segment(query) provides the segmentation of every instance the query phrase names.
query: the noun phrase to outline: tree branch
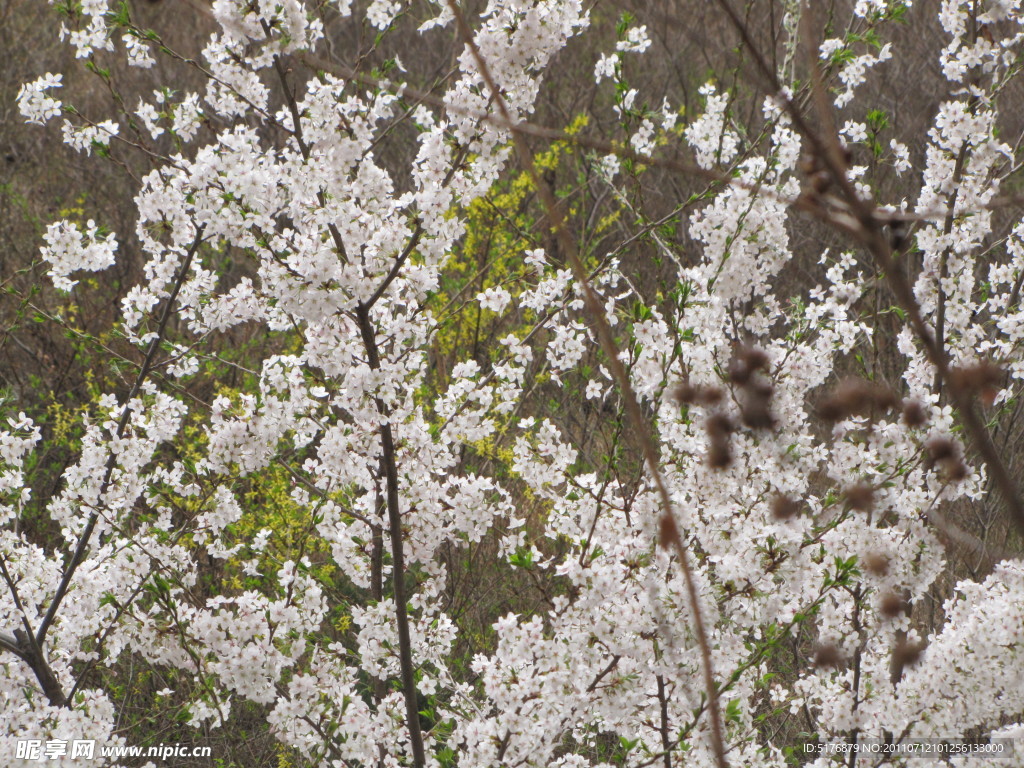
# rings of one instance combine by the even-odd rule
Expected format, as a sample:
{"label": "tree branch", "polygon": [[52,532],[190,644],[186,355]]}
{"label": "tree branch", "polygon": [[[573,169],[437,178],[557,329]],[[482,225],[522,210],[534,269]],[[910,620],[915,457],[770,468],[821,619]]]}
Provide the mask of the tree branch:
{"label": "tree branch", "polygon": [[[423,738],[420,726],[415,683],[415,672],[412,661],[405,577],[404,550],[396,452],[387,406],[379,396],[375,403],[382,420],[380,430],[382,461],[386,483],[385,501],[388,513],[392,560],[393,584],[399,646],[399,655],[402,689],[405,702],[407,725],[415,768],[424,768],[426,762]],[[373,325],[367,307],[361,304],[355,312],[371,370],[380,370],[380,358]]]}
{"label": "tree branch", "polygon": [[[19,655],[30,664],[51,703],[62,705],[68,704],[42,652],[46,636],[69,589],[74,576],[84,558],[94,529],[99,518],[99,510],[94,510],[89,516],[74,552],[63,572],[61,579],[41,623],[33,635],[22,630],[15,630],[16,645],[23,651]],[[151,341],[144,361],[127,397],[114,436],[121,439],[131,418],[130,402],[137,396],[151,369],[167,328],[175,301],[201,242],[205,226],[199,226],[195,238],[179,270],[159,321],[155,337]],[[106,462],[98,496],[101,502],[108,489],[116,461],[116,454],[111,452]]]}

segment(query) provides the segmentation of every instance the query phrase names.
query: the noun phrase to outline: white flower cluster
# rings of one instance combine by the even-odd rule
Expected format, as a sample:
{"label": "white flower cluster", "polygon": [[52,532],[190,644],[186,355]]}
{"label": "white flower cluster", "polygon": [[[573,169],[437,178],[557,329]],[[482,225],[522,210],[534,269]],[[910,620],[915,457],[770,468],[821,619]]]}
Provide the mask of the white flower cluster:
{"label": "white flower cluster", "polygon": [[[852,101],[856,89],[865,82],[868,71],[874,67],[892,58],[891,43],[886,43],[875,53],[867,53],[852,57],[840,66],[838,76],[844,87],[835,97],[834,102],[837,108],[844,108]],[[840,52],[847,52],[848,44],[840,39],[830,39],[821,44],[820,51],[820,57],[827,61]]]}
{"label": "white flower cluster", "polygon": [[136,67],[147,69],[155,65],[156,61],[153,57],[147,45],[134,35],[128,34],[122,35],[122,41],[125,45],[129,64]]}
{"label": "white flower cluster", "polygon": [[62,131],[64,143],[78,151],[90,155],[94,146],[107,148],[112,137],[117,135],[119,129],[116,123],[109,120],[93,125],[75,126],[69,121],[65,120],[62,126]]}
{"label": "white flower cluster", "polygon": [[41,250],[41,255],[52,266],[48,273],[57,288],[64,291],[70,291],[78,281],[68,279],[72,273],[79,270],[92,271],[100,271],[106,269],[114,264],[117,245],[113,232],[99,237],[99,227],[91,218],[86,224],[85,231],[80,230],[75,223],[64,220],[48,225],[44,238],[46,245]]}
{"label": "white flower cluster", "polygon": [[728,103],[726,98],[718,93],[716,86],[710,82],[700,87],[699,92],[705,99],[705,110],[703,115],[689,124],[684,132],[686,140],[695,151],[698,164],[705,169],[713,167],[717,163],[729,164],[736,156],[739,149],[739,136],[726,125],[726,115]]}
{"label": "white flower cluster", "polygon": [[21,88],[17,98],[21,114],[28,122],[42,125],[52,118],[57,116],[61,113],[62,103],[47,93],[51,89],[61,87],[62,75],[48,73],[31,83],[24,84]]}
{"label": "white flower cluster", "polygon": [[487,289],[478,296],[478,300],[480,304],[481,308],[490,310],[497,313],[502,313],[511,300],[511,294],[505,289],[499,286],[494,286]]}

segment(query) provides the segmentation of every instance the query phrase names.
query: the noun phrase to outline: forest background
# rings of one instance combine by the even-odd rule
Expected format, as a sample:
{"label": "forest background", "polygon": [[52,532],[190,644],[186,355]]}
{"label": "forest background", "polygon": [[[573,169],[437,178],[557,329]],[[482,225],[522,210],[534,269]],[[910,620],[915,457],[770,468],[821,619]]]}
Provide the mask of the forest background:
{"label": "forest background", "polygon": [[[211,746],[212,756],[173,764],[206,766],[409,765],[828,765],[802,748],[816,739],[1012,737],[1020,731],[1024,589],[1021,568],[1020,292],[1024,266],[1019,194],[1024,113],[1019,2],[811,1],[295,3],[0,1],[0,408],[5,419],[3,664],[7,740],[85,735],[131,745],[182,743]],[[306,199],[284,162],[315,164],[330,128],[319,103],[358,145],[358,161],[332,146]],[[160,215],[152,169],[196,211],[205,174],[219,175],[219,209]],[[373,240],[361,274],[289,260],[328,242],[337,259]],[[299,207],[261,212],[256,167]],[[352,203],[367,218],[348,232],[332,203],[359,186]],[[437,133],[449,164],[430,166],[424,148]],[[301,213],[320,208],[312,240],[297,236]],[[43,92],[70,100],[48,115]],[[60,93],[39,79],[61,72]]]}

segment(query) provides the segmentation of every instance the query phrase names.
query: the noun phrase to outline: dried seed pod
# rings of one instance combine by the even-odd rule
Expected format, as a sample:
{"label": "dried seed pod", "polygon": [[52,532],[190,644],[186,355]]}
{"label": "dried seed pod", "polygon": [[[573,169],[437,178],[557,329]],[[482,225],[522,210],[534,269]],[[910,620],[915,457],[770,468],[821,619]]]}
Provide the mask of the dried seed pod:
{"label": "dried seed pod", "polygon": [[747,365],[750,370],[767,370],[769,363],[769,359],[766,353],[761,349],[751,346],[745,346],[739,350],[738,357]]}
{"label": "dried seed pod", "polygon": [[991,405],[997,396],[1004,377],[1004,371],[993,363],[983,362],[972,366],[960,368],[955,368],[950,371],[950,382],[952,386],[968,394],[978,394],[986,405]]}
{"label": "dried seed pod", "polygon": [[880,611],[885,618],[893,619],[907,612],[909,605],[901,596],[890,592],[882,596],[880,604]]}
{"label": "dried seed pod", "polygon": [[902,409],[902,416],[904,424],[909,427],[919,427],[924,425],[928,419],[927,413],[922,405],[918,400],[908,399],[903,402]]}
{"label": "dried seed pod", "polygon": [[845,489],[844,493],[850,508],[860,511],[868,511],[873,507],[874,501],[874,488],[870,485],[866,483],[858,483]]}
{"label": "dried seed pod", "polygon": [[700,389],[697,394],[697,402],[702,405],[708,406],[712,406],[721,402],[724,396],[723,392],[720,388],[714,387],[705,387]]}
{"label": "dried seed pod", "polygon": [[722,400],[723,396],[721,389],[714,387],[700,387],[684,382],[677,387],[674,394],[677,400],[682,404],[686,404],[695,403],[701,405],[710,406],[718,403]]}
{"label": "dried seed pod", "polygon": [[785,495],[779,494],[774,497],[771,507],[772,517],[777,520],[788,520],[795,516],[799,511],[799,504]]}
{"label": "dried seed pod", "polygon": [[968,475],[968,469],[962,458],[959,448],[951,439],[944,437],[934,437],[926,442],[925,447],[927,454],[925,464],[928,468],[939,466],[949,482],[958,482],[964,480]]}
{"label": "dried seed pod", "polygon": [[710,443],[707,458],[709,466],[720,470],[730,465],[732,460],[729,442],[729,435],[733,430],[733,424],[725,414],[715,414],[708,418],[705,427],[708,434]]}
{"label": "dried seed pod", "polygon": [[659,524],[659,543],[661,547],[666,549],[671,548],[679,536],[678,528],[673,516],[669,514],[664,514],[660,517]]}
{"label": "dried seed pod", "polygon": [[912,665],[919,661],[922,654],[926,647],[925,642],[912,642],[902,641],[893,649],[893,660],[894,664],[901,668]]}
{"label": "dried seed pod", "polygon": [[709,447],[707,455],[707,461],[709,466],[715,469],[724,469],[731,465],[732,459],[730,448],[727,441],[713,441]]}
{"label": "dried seed pod", "polygon": [[814,656],[814,663],[816,667],[825,668],[836,667],[841,663],[842,657],[837,647],[831,644],[820,645],[816,648]]}
{"label": "dried seed pod", "polygon": [[687,382],[683,382],[677,387],[674,393],[675,398],[682,404],[687,404],[695,402],[697,397],[698,389]]}
{"label": "dried seed pod", "polygon": [[901,220],[892,220],[889,226],[890,245],[893,251],[898,251],[902,250],[906,243],[909,232],[908,222]]}
{"label": "dried seed pod", "polygon": [[768,370],[769,360],[767,355],[764,351],[749,345],[738,348],[729,363],[728,372],[729,379],[734,383],[743,386],[750,382],[754,372],[758,370]]}
{"label": "dried seed pod", "polygon": [[746,392],[743,402],[741,414],[744,425],[753,429],[767,429],[774,426],[775,421],[770,411],[770,403],[774,388],[768,382],[751,382],[746,388]]}
{"label": "dried seed pod", "polygon": [[930,465],[934,465],[938,463],[947,461],[956,457],[957,453],[956,447],[951,439],[943,437],[933,437],[926,442],[925,447],[928,453]]}
{"label": "dried seed pod", "polygon": [[818,404],[817,415],[826,421],[833,422],[841,421],[845,416],[843,415],[844,411],[834,399],[830,397]]}
{"label": "dried seed pod", "polygon": [[862,559],[865,567],[871,574],[882,577],[888,574],[890,565],[890,560],[886,555],[879,553],[869,553]]}
{"label": "dried seed pod", "polygon": [[739,357],[734,357],[730,362],[727,373],[730,381],[739,385],[745,385],[749,382],[753,372]]}
{"label": "dried seed pod", "polygon": [[890,390],[861,379],[846,379],[837,385],[830,396],[821,402],[818,409],[818,416],[829,421],[837,421],[864,413],[875,407],[884,411],[893,408],[896,403],[896,397]]}
{"label": "dried seed pod", "polygon": [[946,468],[946,474],[948,479],[952,482],[959,482],[965,480],[969,473],[967,466],[963,461],[959,459],[948,464]]}
{"label": "dried seed pod", "polygon": [[706,430],[712,437],[719,436],[727,436],[734,430],[734,426],[728,416],[721,414],[713,414],[706,420]]}

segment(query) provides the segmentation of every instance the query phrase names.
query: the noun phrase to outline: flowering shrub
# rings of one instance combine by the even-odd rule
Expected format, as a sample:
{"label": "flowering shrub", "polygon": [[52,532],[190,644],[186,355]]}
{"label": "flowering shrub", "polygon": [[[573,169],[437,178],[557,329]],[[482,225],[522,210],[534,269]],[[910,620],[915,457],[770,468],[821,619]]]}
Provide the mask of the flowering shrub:
{"label": "flowering shrub", "polygon": [[[948,85],[925,137],[900,135],[877,105],[860,101],[870,79],[901,57],[894,29],[933,23],[934,5],[897,0],[860,0],[825,27],[815,3],[785,2],[776,51],[724,0],[714,4],[741,41],[760,110],[742,123],[736,86],[708,81],[695,111],[628,79],[651,57],[654,21],[625,17],[588,63],[610,140],[578,120],[567,130],[545,127],[535,114],[545,75],[592,26],[580,0],[493,0],[477,15],[452,2],[195,2],[212,29],[200,56],[176,51],[125,4],[58,2],[62,36],[117,97],[107,59],[149,72],[164,58],[204,77],[202,92],[157,91],[136,104],[115,97],[109,115],[84,114],[57,73],[24,85],[17,104],[28,122],[62,125],[63,142],[98,161],[143,158],[134,234],[61,220],[48,224],[42,251],[55,290],[73,291],[83,270],[102,278],[131,242],[145,260],[143,280],[124,291],[118,335],[126,345],[127,386],[101,395],[84,418],[77,454],[51,499],[34,494],[24,468],[44,446],[40,428],[16,406],[0,436],[0,702],[8,740],[122,737],[115,672],[126,657],[167,674],[177,687],[160,691],[190,729],[221,730],[254,707],[295,764],[333,766],[827,766],[838,758],[803,753],[810,738],[918,740],[1015,736],[1023,729],[1024,582],[1016,549],[1024,523],[1012,440],[1020,393],[1024,222],[1013,220],[1020,144],[999,108],[1019,90],[1024,17],[1018,0],[938,3],[944,44],[929,54]],[[501,613],[469,654],[454,606],[459,581],[486,573],[538,591],[533,604]],[[432,83],[392,40],[410,23],[435,46],[454,42],[452,73]],[[467,276],[463,246],[482,242],[483,205],[496,207],[486,226],[502,228],[499,281]],[[482,351],[451,342],[449,305],[475,303],[499,343]],[[678,173],[700,188],[661,214],[643,189],[656,170]],[[224,334],[250,324],[276,340],[269,353],[236,361]],[[331,24],[364,24],[377,36],[365,56],[334,52]],[[242,368],[242,385],[196,394],[208,366]],[[833,243],[798,257],[798,232],[813,225]],[[61,535],[41,547],[30,520],[46,518]],[[222,266],[233,257],[251,270],[229,285]],[[574,435],[562,410],[592,415]],[[553,141],[558,150],[534,159],[530,145]],[[864,355],[894,341],[884,365]],[[452,367],[437,375],[438,338]],[[579,177],[558,188],[558,167]],[[887,194],[902,174],[901,198]]]}

